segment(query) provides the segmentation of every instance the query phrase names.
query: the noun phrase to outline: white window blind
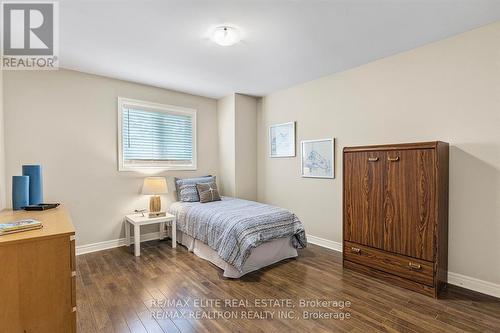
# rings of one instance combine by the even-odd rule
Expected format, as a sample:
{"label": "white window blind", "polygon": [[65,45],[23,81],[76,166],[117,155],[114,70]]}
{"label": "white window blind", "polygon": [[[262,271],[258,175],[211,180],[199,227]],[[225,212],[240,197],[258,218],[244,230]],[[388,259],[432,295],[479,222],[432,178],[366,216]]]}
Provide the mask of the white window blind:
{"label": "white window blind", "polygon": [[186,169],[191,170],[195,168],[195,114],[194,110],[158,104],[120,99],[119,103],[120,123],[121,134],[120,165],[121,170],[134,168],[149,167],[168,169]]}

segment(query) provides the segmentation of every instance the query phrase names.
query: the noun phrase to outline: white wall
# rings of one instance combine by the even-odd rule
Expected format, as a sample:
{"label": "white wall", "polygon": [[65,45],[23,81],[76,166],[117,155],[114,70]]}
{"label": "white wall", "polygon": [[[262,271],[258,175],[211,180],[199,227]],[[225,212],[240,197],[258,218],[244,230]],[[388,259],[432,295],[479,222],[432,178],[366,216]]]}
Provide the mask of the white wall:
{"label": "white wall", "polygon": [[[72,215],[77,232],[77,244],[82,245],[123,237],[122,217],[136,208],[147,208],[148,198],[139,194],[143,179],[147,174],[117,171],[117,96],[188,107],[197,109],[198,149],[198,171],[166,172],[161,174],[170,178],[170,185],[173,176],[186,177],[196,175],[217,174],[217,134],[216,100],[67,70],[53,71],[12,71],[4,73],[4,98],[6,153],[6,177],[9,190],[12,176],[20,174],[22,164],[39,163],[43,165],[45,202],[61,202],[67,205]],[[164,208],[172,198],[171,194],[163,200]]]}
{"label": "white wall", "polygon": [[[450,142],[449,271],[500,284],[500,267],[497,263],[500,256],[500,23],[497,23],[341,73],[272,93],[261,100],[258,118],[258,200],[292,209],[304,223],[307,233],[336,242],[342,241],[342,150],[343,146],[440,140]],[[300,150],[300,140],[333,137],[337,138],[335,171],[337,176],[334,180],[300,178],[300,151],[295,158],[270,159],[267,155],[268,125],[297,120],[297,146]]]}

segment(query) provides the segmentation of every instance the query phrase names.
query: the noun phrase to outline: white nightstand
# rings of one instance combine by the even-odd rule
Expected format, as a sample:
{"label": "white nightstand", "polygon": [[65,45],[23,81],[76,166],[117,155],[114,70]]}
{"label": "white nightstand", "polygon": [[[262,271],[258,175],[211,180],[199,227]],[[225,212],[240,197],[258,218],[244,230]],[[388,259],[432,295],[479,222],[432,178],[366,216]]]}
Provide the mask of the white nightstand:
{"label": "white nightstand", "polygon": [[140,227],[146,225],[159,224],[159,228],[160,236],[163,235],[165,225],[170,224],[172,232],[172,248],[176,248],[176,224],[175,219],[173,215],[167,213],[166,216],[149,218],[146,212],[143,217],[141,213],[139,214],[134,214],[126,215],[125,220],[126,246],[130,246],[131,242],[131,235],[130,237],[132,226],[134,229],[134,246],[135,256],[140,256]]}

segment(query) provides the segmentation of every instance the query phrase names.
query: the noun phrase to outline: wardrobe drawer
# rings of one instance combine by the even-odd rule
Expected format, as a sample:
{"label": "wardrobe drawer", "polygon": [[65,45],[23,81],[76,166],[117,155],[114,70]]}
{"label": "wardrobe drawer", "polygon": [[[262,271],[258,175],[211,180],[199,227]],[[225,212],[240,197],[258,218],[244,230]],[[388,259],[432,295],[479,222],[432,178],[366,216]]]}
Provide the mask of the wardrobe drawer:
{"label": "wardrobe drawer", "polygon": [[344,244],[344,259],[356,263],[367,266],[408,279],[431,286],[433,285],[433,263],[426,261],[391,253],[384,251],[345,241]]}

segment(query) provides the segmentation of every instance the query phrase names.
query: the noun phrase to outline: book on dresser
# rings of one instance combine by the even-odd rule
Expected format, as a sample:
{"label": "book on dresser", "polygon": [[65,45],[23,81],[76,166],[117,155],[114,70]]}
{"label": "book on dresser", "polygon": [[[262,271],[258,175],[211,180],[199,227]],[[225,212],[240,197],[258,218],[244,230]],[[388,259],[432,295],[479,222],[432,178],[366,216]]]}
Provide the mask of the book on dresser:
{"label": "book on dresser", "polygon": [[447,285],[448,229],[448,171],[449,147],[448,143],[438,141],[419,143],[355,147],[344,147],[343,159],[343,267],[379,278],[396,285],[434,297]]}
{"label": "book on dresser", "polygon": [[0,236],[18,232],[33,230],[42,228],[43,226],[41,222],[33,219],[22,219],[24,220],[12,221],[13,222],[0,223]]}

